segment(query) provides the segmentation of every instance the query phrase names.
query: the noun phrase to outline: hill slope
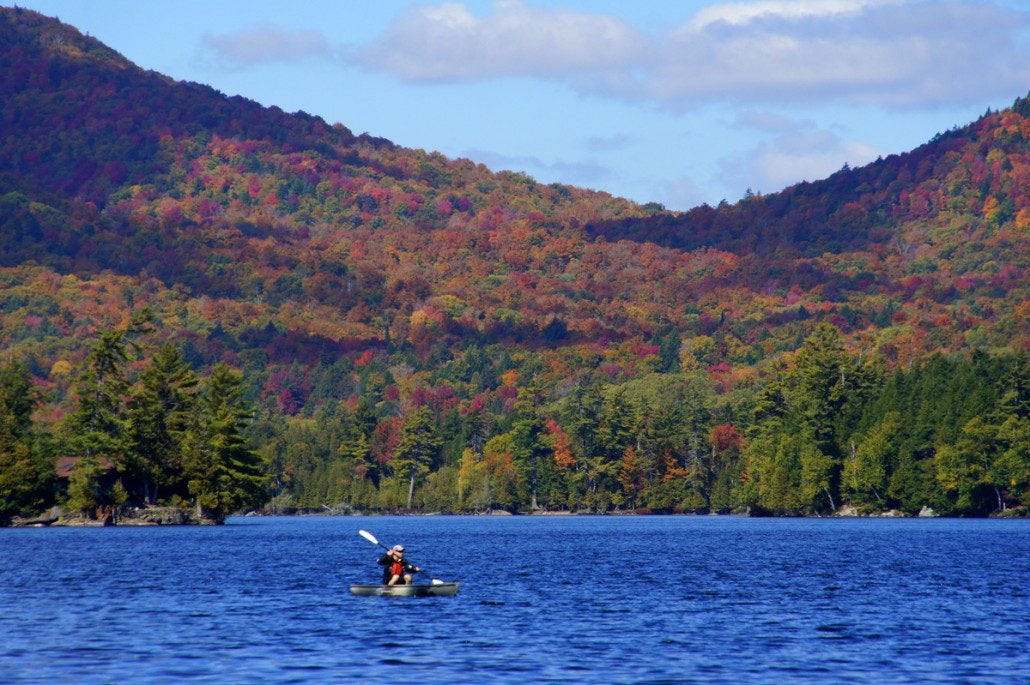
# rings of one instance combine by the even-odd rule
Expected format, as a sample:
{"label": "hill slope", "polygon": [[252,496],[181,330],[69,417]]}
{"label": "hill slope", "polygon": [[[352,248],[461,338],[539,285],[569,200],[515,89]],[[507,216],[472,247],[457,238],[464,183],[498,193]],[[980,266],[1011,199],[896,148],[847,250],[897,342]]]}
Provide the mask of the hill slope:
{"label": "hill slope", "polygon": [[[401,502],[405,431],[436,430],[429,468],[424,507],[450,502],[463,478],[489,474],[484,505],[516,507],[544,495],[541,459],[548,456],[550,506],[614,506],[642,502],[745,502],[783,509],[832,506],[844,489],[846,445],[871,441],[884,477],[900,474],[889,495],[909,508],[939,501],[957,510],[986,511],[1006,500],[996,485],[993,501],[975,480],[965,501],[939,484],[962,469],[934,465],[934,439],[957,445],[958,423],[1007,401],[1015,361],[989,362],[979,352],[1011,353],[1027,349],[1027,240],[1030,227],[1027,100],[942,135],[914,151],[770,195],[678,214],[661,212],[598,192],[551,184],[352,133],[304,113],[292,114],[142,70],[77,30],[29,11],[0,7],[0,355],[26,360],[35,384],[51,398],[38,418],[53,422],[73,404],[72,374],[99,330],[122,326],[145,306],[157,315],[149,348],[170,340],[201,373],[220,361],[242,370],[262,418],[252,432],[281,492],[315,504],[348,488],[353,502]],[[861,414],[875,384],[870,361],[912,370],[872,415]],[[899,434],[897,412],[912,409],[904,388],[946,387],[939,404],[922,405],[918,434]],[[819,488],[761,491],[781,473],[763,458],[771,453],[790,460],[791,477],[824,472]],[[836,364],[811,397],[831,404],[798,405],[806,362],[817,368],[824,353]],[[935,362],[924,373],[917,362],[940,350],[972,358],[964,367]],[[894,452],[877,448],[874,439],[895,425]],[[810,451],[796,455],[798,426],[812,431]],[[858,365],[852,370],[827,323],[838,329]],[[852,406],[842,405],[836,378],[850,383]],[[882,483],[849,491],[880,499]],[[1024,483],[999,469],[992,482]],[[746,428],[755,452],[740,458]],[[809,468],[820,453],[830,461],[825,471]],[[955,399],[977,391],[975,405]]]}
{"label": "hill slope", "polygon": [[[8,8],[0,12],[0,91],[4,134],[0,144],[0,200],[8,330],[12,344],[51,362],[81,333],[122,320],[126,305],[155,305],[206,361],[258,346],[268,348],[273,360],[294,360],[298,353],[408,349],[422,359],[446,360],[472,341],[542,346],[654,341],[674,330],[689,345],[707,348],[705,362],[749,365],[796,346],[815,320],[830,320],[864,346],[909,358],[937,349],[1023,347],[1028,190],[1026,99],[908,153],[735,205],[656,214],[601,193],[537,184],[531,179],[392,145],[300,113],[294,115],[141,70],[98,42],[34,12]],[[34,290],[33,307],[20,306],[19,286]],[[85,296],[93,287],[107,291],[108,297]]]}

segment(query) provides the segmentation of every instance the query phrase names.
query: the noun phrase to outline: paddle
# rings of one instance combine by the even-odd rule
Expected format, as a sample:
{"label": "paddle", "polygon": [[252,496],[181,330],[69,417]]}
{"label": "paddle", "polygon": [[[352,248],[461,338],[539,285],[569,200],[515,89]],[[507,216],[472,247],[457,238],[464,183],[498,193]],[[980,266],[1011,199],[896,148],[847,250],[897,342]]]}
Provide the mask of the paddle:
{"label": "paddle", "polygon": [[[358,530],[359,534],[368,541],[389,551],[390,548],[380,543],[374,535],[367,531],[363,530]],[[444,584],[444,581],[433,578],[431,581],[433,585],[440,585]]]}

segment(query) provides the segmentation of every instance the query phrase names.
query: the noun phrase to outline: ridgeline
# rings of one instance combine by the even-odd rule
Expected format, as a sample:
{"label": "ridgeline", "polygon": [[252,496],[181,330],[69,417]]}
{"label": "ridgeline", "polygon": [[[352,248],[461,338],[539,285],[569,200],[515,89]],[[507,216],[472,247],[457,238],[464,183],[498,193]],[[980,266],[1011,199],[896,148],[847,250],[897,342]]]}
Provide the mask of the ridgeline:
{"label": "ridgeline", "polygon": [[1025,512],[1030,484],[1027,415],[1028,100],[944,133],[915,150],[775,193],[678,213],[442,156],[404,148],[301,112],[292,114],[141,69],[76,29],[25,9],[0,7],[0,519],[34,515],[59,502],[74,511],[161,504],[197,508],[215,521],[238,509],[277,511],[327,507],[349,511],[740,511],[807,514],[926,510],[955,515]]}

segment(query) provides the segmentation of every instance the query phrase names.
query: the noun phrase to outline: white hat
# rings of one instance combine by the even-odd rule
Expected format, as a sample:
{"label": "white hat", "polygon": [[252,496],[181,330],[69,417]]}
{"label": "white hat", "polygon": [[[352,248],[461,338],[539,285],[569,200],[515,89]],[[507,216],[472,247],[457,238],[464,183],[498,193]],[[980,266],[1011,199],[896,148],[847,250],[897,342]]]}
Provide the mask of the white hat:
{"label": "white hat", "polygon": [[393,551],[397,551],[402,552],[406,549],[403,546],[398,544],[393,547]]}

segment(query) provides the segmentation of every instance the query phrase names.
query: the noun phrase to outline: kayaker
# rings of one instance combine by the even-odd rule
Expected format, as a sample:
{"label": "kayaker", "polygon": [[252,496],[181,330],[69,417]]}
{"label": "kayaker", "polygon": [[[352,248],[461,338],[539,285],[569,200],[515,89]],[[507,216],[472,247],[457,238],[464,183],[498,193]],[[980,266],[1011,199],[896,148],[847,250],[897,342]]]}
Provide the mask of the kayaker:
{"label": "kayaker", "polygon": [[384,566],[383,575],[383,584],[390,585],[403,584],[409,586],[412,582],[412,573],[422,570],[410,564],[404,558],[404,546],[396,545],[380,558],[377,563]]}

